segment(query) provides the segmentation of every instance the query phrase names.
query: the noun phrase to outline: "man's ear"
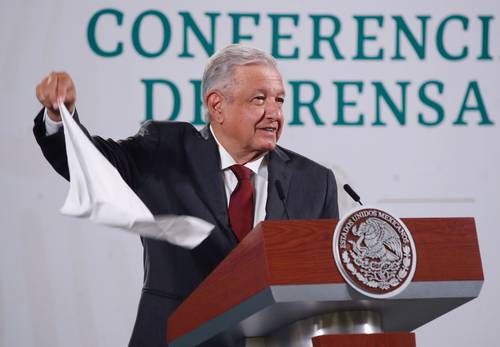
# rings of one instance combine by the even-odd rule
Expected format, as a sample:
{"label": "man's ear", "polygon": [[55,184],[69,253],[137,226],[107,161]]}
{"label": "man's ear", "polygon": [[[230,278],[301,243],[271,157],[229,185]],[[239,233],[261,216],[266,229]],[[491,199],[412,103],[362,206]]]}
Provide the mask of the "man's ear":
{"label": "man's ear", "polygon": [[223,105],[224,97],[219,91],[211,91],[206,97],[206,102],[207,108],[209,112],[211,120],[217,122],[218,124],[222,124],[224,120],[222,109]]}

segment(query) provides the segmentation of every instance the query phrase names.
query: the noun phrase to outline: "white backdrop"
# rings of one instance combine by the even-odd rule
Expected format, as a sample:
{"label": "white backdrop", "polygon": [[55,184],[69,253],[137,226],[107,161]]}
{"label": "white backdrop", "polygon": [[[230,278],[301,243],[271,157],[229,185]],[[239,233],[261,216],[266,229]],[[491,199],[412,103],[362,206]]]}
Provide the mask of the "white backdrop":
{"label": "white backdrop", "polygon": [[[145,91],[141,79],[169,79],[180,88],[182,101],[179,120],[191,120],[193,97],[189,79],[200,79],[207,54],[191,33],[189,47],[195,58],[179,58],[183,41],[181,11],[189,12],[204,34],[210,30],[205,12],[218,12],[215,49],[230,43],[232,28],[229,13],[258,13],[261,22],[243,21],[242,32],[253,33],[254,38],[246,43],[271,51],[271,22],[268,14],[289,13],[300,16],[296,27],[284,19],[280,30],[293,36],[280,42],[280,51],[289,55],[295,46],[301,50],[298,59],[278,59],[287,87],[286,119],[290,122],[292,114],[291,81],[312,80],[320,86],[321,94],[316,107],[325,126],[316,126],[306,108],[300,113],[305,125],[286,127],[281,144],[333,168],[340,184],[348,182],[361,194],[364,201],[389,209],[401,217],[438,216],[474,216],[476,220],[485,276],[481,297],[416,330],[418,346],[492,346],[496,344],[496,323],[500,285],[497,268],[500,258],[497,248],[500,238],[497,231],[500,189],[499,99],[496,84],[500,77],[500,19],[494,18],[490,24],[490,60],[478,60],[481,50],[481,24],[477,16],[499,16],[500,3],[486,0],[466,1],[342,1],[276,1],[236,3],[232,1],[189,2],[153,1],[130,2],[116,1],[0,1],[0,98],[2,109],[0,145],[1,228],[0,259],[0,346],[122,346],[127,344],[133,326],[142,280],[142,250],[138,237],[60,215],[58,211],[64,200],[68,184],[54,172],[43,158],[32,136],[32,120],[39,108],[34,93],[35,85],[51,70],[66,70],[73,76],[77,87],[79,112],[88,129],[105,137],[122,138],[134,133],[145,116]],[[156,9],[168,17],[172,30],[171,43],[159,58],[143,58],[134,49],[130,40],[133,22],[143,11]],[[413,31],[420,32],[416,15],[429,15],[426,58],[420,61],[408,44],[403,42],[404,61],[393,61],[395,42],[394,22],[390,16],[401,15]],[[345,59],[335,61],[327,44],[322,44],[323,60],[311,60],[312,14],[336,15],[343,25],[336,42]],[[386,105],[381,108],[386,127],[374,127],[375,101],[373,81],[381,81],[399,105],[400,90],[396,81],[409,81],[407,100],[407,124],[401,127]],[[118,41],[123,41],[123,55],[106,59],[94,53],[87,42],[87,27],[91,17],[103,8],[114,8],[124,13],[123,24],[119,27],[111,16],[98,23],[97,40],[104,49],[112,49]],[[374,55],[379,47],[384,48],[384,59],[372,61],[352,60],[356,50],[356,15],[380,15],[385,19],[381,28],[372,22],[367,23],[367,32],[378,37],[366,44],[368,54]],[[351,121],[360,113],[366,114],[364,126],[332,126],[337,117],[337,92],[333,81],[363,81],[363,92],[347,88],[346,100],[357,100],[357,106],[345,109]],[[418,99],[419,87],[428,80],[440,80],[444,87],[442,94],[428,92],[444,109],[445,118],[439,126],[425,127],[417,123],[417,113],[422,112],[431,120],[436,113]],[[464,114],[467,125],[454,127],[468,84],[472,79],[478,83],[491,125],[481,127],[479,111],[469,111]],[[443,18],[457,13],[470,19],[467,32],[456,23],[447,26],[444,43],[450,52],[459,53],[465,43],[469,48],[469,57],[458,61],[445,60],[436,48],[436,31]],[[158,49],[162,34],[158,21],[144,21],[141,31],[141,42],[150,52]],[[164,119],[171,106],[170,94],[159,88],[154,101],[155,119]],[[340,193],[341,213],[353,204]],[[325,25],[325,34],[333,29]],[[312,96],[304,92],[304,101]],[[472,97],[467,104],[476,105]]]}

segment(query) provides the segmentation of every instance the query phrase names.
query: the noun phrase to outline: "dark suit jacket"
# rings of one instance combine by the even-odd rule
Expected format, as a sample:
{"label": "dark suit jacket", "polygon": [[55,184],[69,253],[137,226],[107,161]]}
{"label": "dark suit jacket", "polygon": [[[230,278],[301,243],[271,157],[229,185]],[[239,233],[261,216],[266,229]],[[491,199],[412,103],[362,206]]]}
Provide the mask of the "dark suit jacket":
{"label": "dark suit jacket", "polygon": [[[201,245],[190,251],[165,242],[143,238],[144,256],[144,283],[134,329],[129,346],[165,346],[167,319],[176,308],[238,243],[229,224],[226,197],[220,167],[220,158],[216,142],[208,128],[198,131],[191,124],[178,122],[146,122],[135,136],[117,142],[89,136],[97,147],[118,170],[124,179],[143,201],[154,215],[170,214],[189,215],[201,218],[215,225],[215,230]],[[332,171],[310,160],[283,148],[278,147],[269,153],[268,169],[269,177],[266,220],[286,219],[283,204],[278,195],[274,181],[280,180],[285,193],[287,209],[290,219],[338,218],[336,183]],[[35,119],[34,133],[44,155],[58,173],[69,179],[63,130],[51,136],[46,136],[42,110]],[[205,344],[223,346],[219,341]]]}

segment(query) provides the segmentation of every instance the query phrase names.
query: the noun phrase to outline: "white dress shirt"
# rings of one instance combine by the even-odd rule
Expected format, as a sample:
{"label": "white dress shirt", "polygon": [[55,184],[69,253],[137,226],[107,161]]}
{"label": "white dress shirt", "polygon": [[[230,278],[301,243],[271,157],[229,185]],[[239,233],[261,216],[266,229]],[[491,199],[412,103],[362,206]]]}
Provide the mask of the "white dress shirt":
{"label": "white dress shirt", "polygon": [[[266,218],[266,206],[268,190],[268,155],[265,156],[245,164],[244,166],[252,171],[252,184],[254,188],[254,200],[255,204],[254,215],[254,220],[253,227]],[[230,168],[233,165],[238,164],[220,143],[210,127],[213,136],[217,143],[221,160],[221,171],[223,175],[227,204],[229,205],[230,197],[232,193],[235,189],[238,183],[237,178]]]}
{"label": "white dress shirt", "polygon": [[[253,227],[266,218],[266,206],[268,190],[268,155],[247,163],[244,165],[252,171],[252,184],[254,188],[254,200],[255,204],[254,215],[254,220]],[[210,127],[213,136],[217,143],[221,160],[221,171],[225,188],[226,198],[227,204],[229,205],[230,198],[238,183],[237,178],[231,170],[230,167],[237,163],[220,143]],[[44,117],[44,121],[46,129],[46,136],[48,136],[56,133],[62,125],[62,122],[54,122],[47,114],[47,109],[45,109]]]}
{"label": "white dress shirt", "polygon": [[[52,120],[48,115],[47,112],[48,114],[47,108],[45,108],[44,115],[44,120],[46,131],[46,136],[49,136],[56,133],[62,126],[62,121],[57,122]],[[74,116],[74,112],[70,115]]]}

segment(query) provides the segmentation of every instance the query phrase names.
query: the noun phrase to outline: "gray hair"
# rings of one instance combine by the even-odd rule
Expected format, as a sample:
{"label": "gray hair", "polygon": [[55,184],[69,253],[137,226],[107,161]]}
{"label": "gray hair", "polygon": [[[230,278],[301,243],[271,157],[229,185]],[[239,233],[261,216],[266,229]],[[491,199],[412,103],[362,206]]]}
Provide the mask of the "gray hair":
{"label": "gray hair", "polygon": [[209,60],[204,71],[202,81],[202,93],[203,103],[205,103],[205,99],[210,90],[217,89],[224,90],[230,85],[235,67],[239,66],[256,64],[269,65],[276,68],[277,66],[275,59],[270,55],[262,50],[255,48],[239,44],[232,44],[216,52]]}

